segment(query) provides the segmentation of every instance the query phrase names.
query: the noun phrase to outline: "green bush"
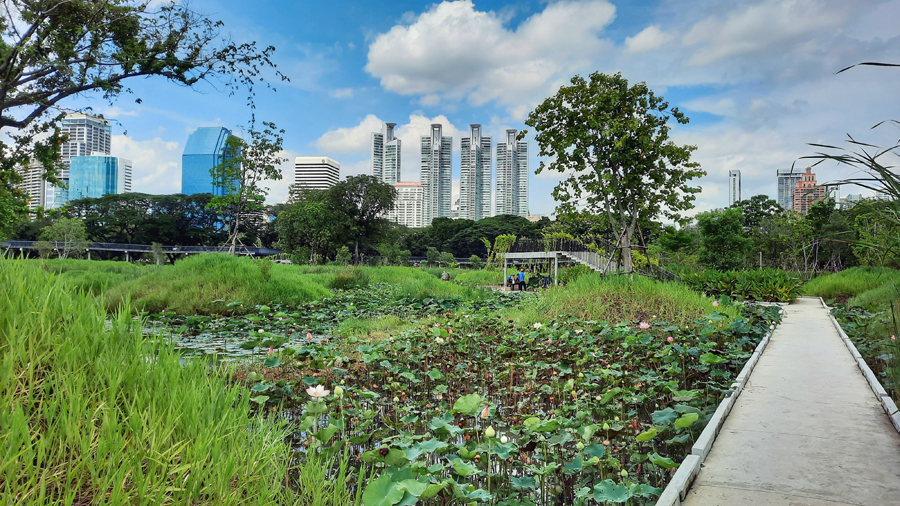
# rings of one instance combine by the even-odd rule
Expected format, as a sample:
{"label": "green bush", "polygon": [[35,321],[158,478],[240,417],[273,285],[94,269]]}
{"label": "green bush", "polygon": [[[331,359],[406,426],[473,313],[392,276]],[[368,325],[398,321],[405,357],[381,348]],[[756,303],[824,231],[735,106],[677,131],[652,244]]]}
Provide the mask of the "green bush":
{"label": "green bush", "polygon": [[682,281],[694,289],[714,297],[726,296],[741,300],[750,300],[776,302],[789,302],[795,300],[800,293],[801,284],[798,277],[789,272],[776,269],[762,269],[764,270],[730,271],[707,270],[692,272],[686,272],[682,274]]}
{"label": "green bush", "polygon": [[295,502],[281,485],[286,482],[290,455],[284,432],[275,423],[250,415],[254,409],[243,387],[235,384],[204,360],[184,360],[165,339],[144,335],[141,325],[135,323],[128,309],[110,319],[96,298],[68,291],[35,263],[7,260],[0,255],[0,322],[0,494],[4,504],[31,505],[62,504],[198,504],[239,505],[288,504]]}

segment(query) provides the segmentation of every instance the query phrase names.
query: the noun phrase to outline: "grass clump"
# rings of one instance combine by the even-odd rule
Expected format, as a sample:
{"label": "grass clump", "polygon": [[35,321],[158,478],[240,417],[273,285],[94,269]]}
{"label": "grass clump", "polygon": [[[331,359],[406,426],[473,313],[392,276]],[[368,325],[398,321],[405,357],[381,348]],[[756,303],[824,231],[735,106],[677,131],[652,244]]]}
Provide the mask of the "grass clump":
{"label": "grass clump", "polygon": [[342,272],[338,272],[331,281],[330,286],[333,289],[344,289],[361,288],[367,286],[371,280],[370,274],[364,270],[356,268],[351,268]]}
{"label": "grass clump", "polygon": [[583,275],[564,287],[554,287],[549,289],[540,297],[518,310],[510,310],[507,315],[515,318],[524,326],[560,315],[588,320],[612,322],[661,321],[679,325],[688,325],[699,317],[717,310],[732,319],[737,318],[740,314],[737,308],[731,306],[713,307],[713,300],[679,283],[662,282],[636,275],[632,281],[626,276],[602,276],[596,273]]}
{"label": "grass clump", "polygon": [[870,305],[874,302],[890,300],[891,294],[881,293],[865,294],[873,289],[883,293],[884,285],[893,286],[900,276],[896,270],[884,267],[863,266],[855,267],[840,272],[817,277],[806,284],[801,289],[804,295],[821,297],[827,301],[846,302],[853,298],[859,299],[851,304],[863,304]]}
{"label": "grass clump", "polygon": [[182,314],[209,313],[227,311],[226,301],[239,301],[246,305],[266,304],[276,300],[286,304],[296,304],[320,299],[332,294],[325,286],[335,277],[326,273],[307,277],[301,270],[288,265],[272,265],[270,280],[266,281],[252,259],[221,254],[203,254],[191,256],[139,278],[112,287],[107,294],[107,307],[111,310],[118,308],[130,297],[133,307],[139,310],[151,312],[174,311]]}
{"label": "grass clump", "polygon": [[258,417],[250,418],[250,397],[199,361],[182,363],[178,354],[162,340],[144,336],[127,309],[107,321],[102,302],[85,294],[69,292],[64,284],[32,263],[0,258],[0,479],[0,494],[9,504],[26,505],[63,504],[202,504],[233,505],[291,503],[282,486],[286,478],[289,454],[282,429]]}
{"label": "grass clump", "polygon": [[501,271],[493,270],[466,270],[459,273],[455,276],[455,281],[463,284],[477,286],[483,286],[498,285],[503,283],[503,276]]}

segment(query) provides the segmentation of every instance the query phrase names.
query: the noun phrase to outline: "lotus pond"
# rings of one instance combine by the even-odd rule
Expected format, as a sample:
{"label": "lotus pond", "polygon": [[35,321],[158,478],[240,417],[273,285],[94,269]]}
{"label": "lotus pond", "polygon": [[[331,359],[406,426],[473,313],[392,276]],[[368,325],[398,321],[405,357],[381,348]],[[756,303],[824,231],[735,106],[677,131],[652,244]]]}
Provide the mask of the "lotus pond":
{"label": "lotus pond", "polygon": [[[280,418],[290,426],[290,440],[299,461],[323,457],[337,468],[342,460],[353,469],[344,482],[366,506],[426,504],[464,504],[531,505],[619,503],[652,504],[696,439],[755,346],[781,314],[777,307],[741,305],[742,316],[732,320],[715,311],[686,326],[661,322],[602,322],[560,316],[522,328],[508,317],[510,308],[529,303],[529,295],[497,295],[469,303],[456,299],[401,299],[386,305],[378,294],[390,287],[369,287],[296,307],[270,305],[245,308],[245,315],[184,317],[171,314],[151,315],[151,323],[168,327],[182,347],[199,351],[256,356],[228,369],[234,382],[244,383],[261,416]],[[341,323],[349,318],[381,319],[390,317],[402,319],[407,326],[383,337],[338,336]]]}

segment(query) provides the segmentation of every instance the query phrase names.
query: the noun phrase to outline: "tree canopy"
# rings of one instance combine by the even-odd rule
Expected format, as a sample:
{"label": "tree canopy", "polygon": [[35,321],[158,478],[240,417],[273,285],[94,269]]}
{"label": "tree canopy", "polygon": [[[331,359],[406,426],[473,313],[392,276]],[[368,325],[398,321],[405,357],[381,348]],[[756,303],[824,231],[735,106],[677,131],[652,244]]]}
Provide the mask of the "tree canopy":
{"label": "tree canopy", "polygon": [[690,158],[695,146],[678,146],[669,139],[669,119],[684,125],[689,119],[642,83],[631,86],[621,74],[609,75],[595,72],[586,79],[578,75],[529,114],[526,124],[535,129],[540,156],[550,158],[550,163],[541,162],[536,174],[546,170],[561,172],[567,176],[553,189],[553,196],[558,203],[557,214],[586,210],[591,213],[605,213],[621,248],[624,268],[632,268],[631,253],[634,233],[641,220],[665,216],[674,220],[681,220],[680,212],[691,208],[699,188],[687,184],[692,179],[706,174]]}
{"label": "tree canopy", "polygon": [[[193,87],[202,82],[224,87],[232,93],[246,88],[251,104],[255,86],[263,81],[262,72],[276,66],[271,59],[274,47],[259,49],[255,42],[236,44],[220,33],[223,24],[191,10],[189,4],[122,0],[6,0],[0,12],[0,133],[7,134],[12,142],[0,144],[0,234],[9,229],[16,215],[26,212],[25,197],[15,186],[22,181],[17,169],[36,161],[43,166],[48,180],[54,181],[62,138],[57,123],[65,112],[65,98],[97,92],[110,101],[129,89],[125,85],[131,78],[159,76],[180,86]],[[287,80],[276,68],[275,78]]]}

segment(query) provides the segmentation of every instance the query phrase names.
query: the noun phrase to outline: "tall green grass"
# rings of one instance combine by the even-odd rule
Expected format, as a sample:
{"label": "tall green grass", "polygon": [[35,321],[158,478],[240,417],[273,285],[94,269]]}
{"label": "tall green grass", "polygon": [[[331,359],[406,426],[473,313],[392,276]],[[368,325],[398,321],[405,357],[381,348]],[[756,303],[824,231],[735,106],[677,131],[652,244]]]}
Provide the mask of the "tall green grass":
{"label": "tall green grass", "polygon": [[625,321],[663,321],[680,325],[691,323],[699,317],[717,310],[733,318],[739,317],[739,311],[731,306],[713,307],[713,300],[679,283],[662,282],[636,275],[632,281],[626,276],[602,276],[594,272],[580,277],[564,287],[554,287],[521,308],[507,311],[507,316],[517,319],[520,324],[527,325],[561,315],[566,317],[573,316],[587,320],[604,321],[613,323]]}
{"label": "tall green grass", "polygon": [[304,275],[303,271],[289,265],[273,265],[268,282],[263,277],[259,268],[251,259],[220,254],[203,254],[188,257],[139,278],[116,285],[109,290],[106,297],[107,306],[111,311],[122,305],[130,297],[133,307],[139,310],[157,312],[170,310],[185,314],[220,312],[226,310],[226,302],[239,301],[246,305],[265,304],[276,302],[294,304],[317,300],[332,294],[325,286],[334,278],[333,274]]}
{"label": "tall green grass", "polygon": [[483,286],[498,285],[503,283],[503,275],[501,270],[466,270],[456,274],[455,281],[464,284],[478,286]]}
{"label": "tall green grass", "polygon": [[145,337],[126,306],[108,323],[100,300],[71,290],[33,263],[0,258],[0,496],[5,504],[30,505],[61,504],[127,504],[131,505],[202,504],[231,505],[291,503],[284,490],[289,456],[282,429],[257,417],[249,418],[251,404],[242,387],[231,385],[204,362],[183,363],[171,346],[153,337]]}
{"label": "tall green grass", "polygon": [[[884,267],[863,266],[851,268],[837,273],[816,277],[801,288],[804,295],[818,296],[826,300],[847,301],[855,305],[870,305],[876,302],[886,302],[896,296],[888,293],[896,282],[900,281],[900,271]],[[869,294],[865,293],[876,289],[876,293]]]}

